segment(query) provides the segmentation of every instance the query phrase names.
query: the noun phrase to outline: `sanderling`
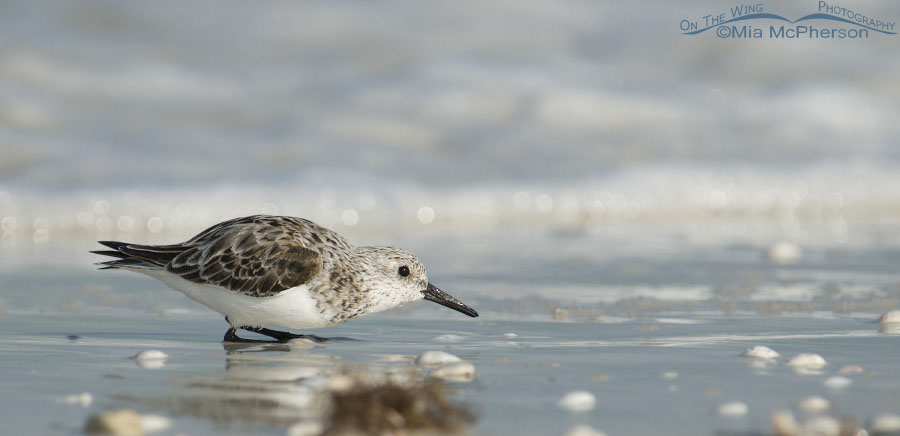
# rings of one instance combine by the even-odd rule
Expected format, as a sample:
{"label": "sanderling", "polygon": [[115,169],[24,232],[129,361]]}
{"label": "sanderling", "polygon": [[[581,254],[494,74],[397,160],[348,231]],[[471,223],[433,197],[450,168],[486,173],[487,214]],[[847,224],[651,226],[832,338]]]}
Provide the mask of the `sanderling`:
{"label": "sanderling", "polygon": [[218,223],[183,243],[168,245],[143,245],[112,241],[99,241],[114,250],[92,251],[118,259],[99,263],[105,269],[126,269],[154,277],[174,289],[224,315],[231,326],[223,340],[227,342],[259,342],[238,337],[235,332],[238,328],[262,334],[281,342],[296,338],[308,338],[320,342],[328,340],[311,335],[300,335],[264,328],[270,324],[290,328],[318,328],[337,324],[362,315],[381,311],[424,298],[476,318],[477,312],[428,282],[425,268],[413,254],[396,248],[380,246],[355,247],[337,233],[302,218],[256,215]]}

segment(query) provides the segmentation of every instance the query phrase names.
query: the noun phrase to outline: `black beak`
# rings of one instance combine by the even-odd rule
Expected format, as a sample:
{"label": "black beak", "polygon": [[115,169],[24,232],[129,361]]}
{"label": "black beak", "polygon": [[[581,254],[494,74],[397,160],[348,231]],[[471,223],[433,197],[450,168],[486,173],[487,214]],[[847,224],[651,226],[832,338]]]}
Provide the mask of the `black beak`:
{"label": "black beak", "polygon": [[420,291],[424,294],[424,298],[465,314],[471,317],[478,317],[478,313],[473,309],[436,287],[429,282],[426,290]]}

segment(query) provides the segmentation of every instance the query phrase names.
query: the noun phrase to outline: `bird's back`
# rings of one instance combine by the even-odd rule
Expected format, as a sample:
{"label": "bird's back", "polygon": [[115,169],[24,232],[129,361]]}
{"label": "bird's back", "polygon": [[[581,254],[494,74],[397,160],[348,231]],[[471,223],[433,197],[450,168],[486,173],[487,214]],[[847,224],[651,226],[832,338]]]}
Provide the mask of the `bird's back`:
{"label": "bird's back", "polygon": [[165,245],[145,245],[111,241],[99,241],[113,250],[94,251],[117,259],[100,263],[106,268],[121,268],[135,270],[163,270],[195,283],[213,285],[254,297],[264,297],[276,295],[286,290],[309,282],[341,257],[345,257],[354,248],[340,235],[305,219],[279,216],[255,215],[222,222],[206,229],[184,243]]}

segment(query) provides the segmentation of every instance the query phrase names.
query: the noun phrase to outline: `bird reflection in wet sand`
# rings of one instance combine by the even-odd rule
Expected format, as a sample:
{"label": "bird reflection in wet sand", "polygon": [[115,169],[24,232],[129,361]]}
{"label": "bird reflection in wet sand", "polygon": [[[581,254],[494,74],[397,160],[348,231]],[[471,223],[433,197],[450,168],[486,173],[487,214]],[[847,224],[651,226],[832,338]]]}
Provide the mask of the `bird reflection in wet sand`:
{"label": "bird reflection in wet sand", "polygon": [[214,374],[188,376],[174,381],[174,390],[170,396],[153,398],[123,397],[119,399],[143,403],[171,414],[196,417],[234,425],[297,427],[298,433],[320,435],[417,433],[464,435],[475,417],[465,405],[456,404],[448,396],[448,387],[442,380],[428,376],[423,370],[411,364],[412,356],[402,362],[377,361],[344,363],[340,356],[316,352],[324,350],[310,342],[295,341],[291,344],[252,344],[224,343],[226,371]]}

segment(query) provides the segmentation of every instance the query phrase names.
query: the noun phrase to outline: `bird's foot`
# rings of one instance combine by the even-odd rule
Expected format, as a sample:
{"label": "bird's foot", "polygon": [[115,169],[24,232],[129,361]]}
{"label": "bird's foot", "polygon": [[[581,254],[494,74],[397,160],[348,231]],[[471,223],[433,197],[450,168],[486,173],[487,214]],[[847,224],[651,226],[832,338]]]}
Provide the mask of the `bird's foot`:
{"label": "bird's foot", "polygon": [[[316,343],[331,343],[331,339],[310,335],[296,334],[264,328],[252,327],[247,327],[241,327],[241,329],[249,331],[273,338],[276,342],[283,343],[289,342],[290,340],[297,339],[308,339]],[[226,341],[228,337],[228,333],[226,333]],[[235,337],[238,337],[234,334],[231,334]],[[265,341],[257,341],[260,342],[267,342]]]}

